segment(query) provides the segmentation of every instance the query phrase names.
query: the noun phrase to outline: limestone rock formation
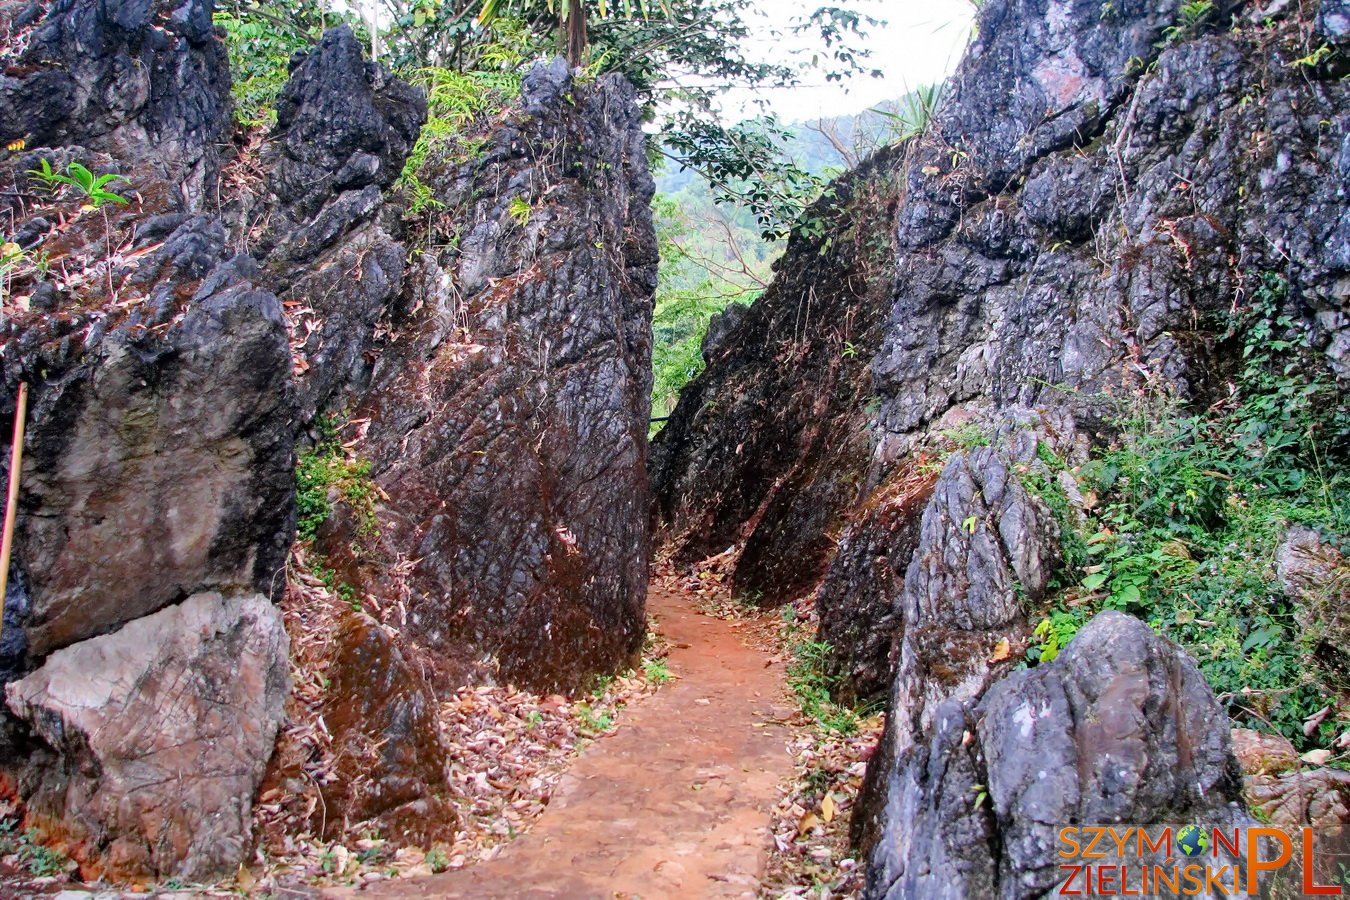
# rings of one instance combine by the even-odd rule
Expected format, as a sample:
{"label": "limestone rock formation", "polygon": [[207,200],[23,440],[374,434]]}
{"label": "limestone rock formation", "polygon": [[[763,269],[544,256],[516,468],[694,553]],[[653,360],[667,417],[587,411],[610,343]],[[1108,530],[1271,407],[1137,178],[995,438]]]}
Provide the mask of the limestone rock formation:
{"label": "limestone rock formation", "polygon": [[326,31],[318,45],[296,63],[278,104],[275,151],[271,154],[268,192],[257,215],[262,233],[252,251],[261,256],[269,285],[292,309],[302,421],[351,399],[351,392],[364,386],[371,368],[366,353],[373,343],[375,324],[402,290],[407,250],[398,239],[403,224],[384,196],[401,172],[428,112],[422,91],[393,76],[379,64],[364,59],[360,44],[346,25]]}
{"label": "limestone rock formation", "polygon": [[[280,307],[273,296],[252,286],[249,260],[221,264],[207,275],[223,246],[220,227],[195,217],[174,229],[141,272],[163,269],[164,281],[149,292],[146,303],[100,338],[111,317],[90,317],[79,345],[46,331],[49,321],[17,336],[5,356],[8,387],[0,401],[11,408],[15,382],[29,379],[32,392],[15,560],[26,595],[14,610],[23,625],[7,638],[25,638],[32,658],[115,628],[206,588],[274,593],[282,585],[284,559],[293,531],[293,455],[288,352]],[[171,304],[185,287],[193,292],[183,309],[156,309],[155,295],[161,287]]]}
{"label": "limestone rock formation", "polygon": [[890,773],[884,824],[872,858],[867,896],[892,898],[1040,897],[1063,880],[1057,830],[1065,823],[1165,823],[1201,821],[1223,827],[1251,823],[1241,803],[1241,776],[1229,744],[1227,717],[1190,658],[1139,621],[1119,613],[1105,612],[1084,628],[1055,662],[999,680],[980,701],[954,699],[943,702],[931,716],[931,725],[903,743]]}
{"label": "limestone rock formation", "polygon": [[823,575],[846,511],[865,492],[870,446],[866,408],[873,391],[867,363],[880,344],[895,263],[888,222],[900,189],[896,169],[904,148],[886,149],[834,184],[830,192],[804,215],[827,224],[828,236],[794,235],[777,267],[780,274],[761,299],[744,312],[730,334],[719,339],[710,325],[707,370],[687,387],[669,422],[653,442],[651,468],[661,539],[683,563],[697,560],[743,541],[746,547],[732,575],[733,589],[744,598],[772,606],[809,590]]}
{"label": "limestone rock formation", "polygon": [[[649,522],[646,480],[651,302],[657,262],[645,141],[632,87],[616,75],[583,84],[560,61],[526,78],[519,107],[485,126],[482,156],[436,160],[424,176],[448,212],[418,226],[448,230],[410,271],[400,177],[428,112],[423,94],[366,59],[349,28],[331,29],[312,51],[293,58],[274,133],[259,157],[233,159],[224,177],[219,154],[231,132],[228,64],[207,3],[0,2],[0,137],[25,145],[0,153],[0,189],[20,256],[6,274],[5,317],[0,323],[0,426],[8,438],[18,384],[30,386],[28,433],[0,659],[13,713],[0,726],[0,766],[27,803],[31,823],[71,836],[85,874],[204,878],[235,868],[249,849],[249,807],[271,753],[286,692],[287,642],[277,610],[295,530],[296,442],[324,414],[350,415],[357,452],[374,462],[380,536],[361,552],[337,522],[324,528],[325,551],[355,585],[380,588],[382,622],[353,613],[323,660],[330,678],[321,704],[340,760],[322,793],[333,814],[329,833],[363,822],[400,844],[451,840],[457,817],[440,798],[448,778],[433,688],[489,676],[539,688],[575,689],[630,662],[644,639]],[[88,196],[52,177],[75,163],[116,178],[108,187],[130,202]]]}
{"label": "limestone rock formation", "polygon": [[122,878],[150,873],[193,880],[231,870],[244,860],[248,848],[252,798],[275,739],[287,690],[287,639],[279,613],[265,595],[227,598],[208,592],[130,623],[115,633],[94,638],[52,653],[38,671],[6,686],[8,704],[60,758],[60,766],[39,772],[28,792],[30,819],[69,834],[77,857],[91,871]]}
{"label": "limestone rock formation", "polygon": [[563,63],[537,66],[524,82],[520,110],[492,128],[479,159],[434,164],[426,178],[458,232],[458,247],[446,235],[409,276],[411,300],[374,351],[377,358],[370,389],[353,409],[364,430],[358,450],[373,461],[375,481],[388,498],[379,511],[380,542],[358,580],[400,597],[404,611],[394,623],[445,667],[489,655],[503,680],[539,689],[572,689],[629,661],[643,641],[648,547],[646,440],[650,386],[650,320],[657,256],[648,204],[653,190],[631,86],[618,77],[604,76],[591,87],[576,82]]}
{"label": "limestone rock formation", "polygon": [[[1289,285],[1281,309],[1343,385],[1350,374],[1350,249],[1345,185],[1350,177],[1350,88],[1338,57],[1308,58],[1310,37],[1338,42],[1343,3],[1307,8],[1221,4],[1184,16],[1181,1],[991,0],[981,5],[976,35],[927,131],[880,162],[874,175],[895,185],[889,262],[878,299],[830,306],[842,278],[790,244],[775,281],[691,384],[653,450],[654,511],[679,564],[735,546],[735,588],[773,603],[812,594],[846,695],[891,697],[887,735],[870,765],[857,831],[866,839],[889,835],[867,878],[875,896],[1035,896],[1044,890],[1040,845],[1020,829],[1018,788],[1000,798],[992,783],[1023,764],[995,747],[994,712],[1008,713],[1055,675],[1007,676],[1027,644],[1030,608],[1052,588],[1061,561],[1057,529],[1078,514],[1076,490],[1041,457],[1082,462],[1087,445],[1111,439],[1111,405],[1160,385],[1204,407],[1225,396],[1241,362],[1222,321],[1267,273]],[[875,322],[870,338],[849,341],[869,362],[868,374],[849,376],[858,391],[841,397],[836,369],[786,350],[834,340],[853,321]],[[1138,735],[1116,735],[1101,753],[1161,752],[1173,739],[1166,719],[1146,719]],[[1223,803],[1239,800],[1223,751],[1215,749],[1199,778],[1222,787]],[[838,243],[875,224],[848,217],[830,221],[820,244]],[[959,813],[971,784],[989,785],[992,810],[981,815]],[[1026,487],[1058,480],[1070,507],[1052,511]],[[1177,810],[1142,799],[1130,813],[1158,817]],[[1217,716],[1190,724],[1216,749]],[[1140,663],[1141,671],[1187,671],[1190,663]],[[817,423],[828,423],[828,451],[813,444]],[[939,885],[938,872],[960,874],[955,887]],[[1336,621],[1325,605],[1305,621]],[[1340,585],[1322,565],[1322,591]],[[808,308],[830,312],[803,328]],[[1132,755],[1141,774],[1153,763]],[[1185,695],[1201,701],[1198,682]]]}
{"label": "limestone rock formation", "polygon": [[146,164],[169,189],[174,205],[199,207],[220,166],[220,149],[230,132],[230,79],[225,47],[214,35],[211,0],[154,0],[150,2],[75,0],[41,3],[30,0],[8,0],[0,6],[0,58],[5,74],[0,77],[0,145],[25,138],[31,146],[79,146]]}
{"label": "limestone rock formation", "polygon": [[331,686],[323,717],[332,734],[337,765],[336,778],[323,792],[329,833],[340,837],[354,823],[370,823],[386,839],[422,847],[453,841],[456,815],[446,801],[447,755],[440,738],[435,698],[421,673],[408,662],[394,638],[369,616],[355,613],[345,621],[336,637],[335,663],[328,670]]}
{"label": "limestone rock formation", "polygon": [[1296,604],[1296,619],[1307,634],[1316,638],[1319,643],[1344,659],[1350,655],[1350,565],[1340,551],[1325,541],[1313,529],[1297,526],[1291,529],[1277,551],[1275,560],[1276,572],[1287,593]]}
{"label": "limestone rock formation", "polygon": [[[285,586],[284,562],[294,534],[295,405],[286,319],[251,258],[230,253],[223,223],[201,212],[214,190],[220,144],[231,128],[228,67],[206,4],[62,2],[4,6],[1,94],[7,139],[22,138],[26,146],[0,160],[5,207],[20,254],[10,262],[0,334],[0,418],[8,442],[18,384],[27,383],[30,397],[15,542],[5,606],[0,672],[9,684],[10,710],[0,728],[0,766],[27,804],[29,822],[50,834],[67,835],[85,874],[202,878],[236,868],[250,847],[250,804],[275,740],[287,686],[287,637],[270,602]],[[96,175],[118,176],[107,188],[127,203],[42,177],[43,169],[65,175],[76,162]]]}

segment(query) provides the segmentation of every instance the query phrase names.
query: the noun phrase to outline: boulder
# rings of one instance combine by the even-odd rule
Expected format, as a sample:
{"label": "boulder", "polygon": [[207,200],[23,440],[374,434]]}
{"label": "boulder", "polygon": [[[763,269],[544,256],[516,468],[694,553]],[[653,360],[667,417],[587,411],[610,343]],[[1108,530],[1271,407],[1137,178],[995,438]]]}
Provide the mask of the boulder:
{"label": "boulder", "polygon": [[1277,827],[1293,828],[1308,825],[1320,828],[1337,828],[1350,824],[1350,772],[1329,768],[1312,768],[1273,774],[1248,774],[1244,781],[1245,798],[1253,811],[1261,820]]}
{"label": "boulder", "polygon": [[1287,594],[1296,604],[1295,618],[1305,634],[1315,638],[1345,661],[1350,663],[1350,565],[1338,549],[1322,540],[1318,533],[1306,527],[1292,527],[1276,551],[1275,562],[1276,573]]}
{"label": "boulder", "polygon": [[378,511],[380,539],[370,548],[367,580],[404,593],[395,627],[435,659],[444,688],[455,660],[494,659],[501,680],[544,691],[578,689],[593,677],[630,664],[644,637],[648,555],[646,443],[650,412],[650,325],[657,256],[649,205],[653,190],[633,88],[618,76],[604,76],[591,86],[574,81],[566,66],[538,65],[525,80],[520,108],[485,134],[479,159],[430,159],[422,176],[452,215],[459,238],[434,232],[409,281],[411,303],[375,347],[371,385],[352,408],[363,425],[357,451],[373,462],[373,476],[384,498]]}
{"label": "boulder", "polygon": [[340,840],[354,825],[367,824],[392,843],[427,848],[439,842],[452,843],[458,818],[448,798],[447,752],[442,742],[436,700],[420,671],[409,664],[396,639],[371,617],[354,612],[342,623],[327,676],[331,679],[322,716],[331,733],[336,778],[323,787],[325,836]]}
{"label": "boulder", "polygon": [[1226,715],[1188,655],[1140,622],[1117,612],[1105,612],[1086,625],[1055,661],[1002,679],[979,700],[948,699],[932,714],[930,727],[899,752],[890,774],[885,824],[871,857],[865,896],[876,898],[1042,897],[1063,879],[1058,829],[1072,824],[1156,824],[1199,821],[1223,827],[1252,824],[1241,802],[1241,773],[1231,751]]}
{"label": "boulder", "polygon": [[[278,592],[284,584],[284,561],[294,530],[293,396],[289,386],[290,360],[281,308],[273,294],[255,288],[249,259],[220,263],[225,233],[206,219],[188,219],[172,231],[142,269],[149,286],[147,302],[123,317],[91,315],[82,344],[59,337],[60,321],[17,322],[18,334],[3,352],[5,383],[0,402],[9,410],[18,380],[30,381],[31,393],[14,561],[26,588],[21,630],[31,658],[103,633],[204,590]],[[158,313],[155,300],[161,290],[168,307]]]}
{"label": "boulder", "polygon": [[8,705],[61,760],[61,766],[28,774],[37,783],[28,798],[28,820],[69,837],[87,876],[178,878],[199,881],[231,872],[244,860],[251,843],[251,803],[273,748],[288,687],[288,641],[279,612],[264,595],[232,596],[206,592],[129,623],[114,634],[93,638],[52,653],[37,671],[5,687]]}
{"label": "boulder", "polygon": [[1245,775],[1278,775],[1300,768],[1299,754],[1291,742],[1282,736],[1258,732],[1251,729],[1235,728],[1230,735],[1234,753]]}
{"label": "boulder", "polygon": [[301,420],[308,423],[316,414],[352,402],[352,391],[364,387],[370,375],[370,352],[376,323],[402,291],[407,250],[399,239],[403,224],[388,206],[384,194],[400,175],[428,113],[423,93],[363,56],[362,46],[347,25],[327,30],[316,47],[293,61],[291,75],[278,102],[276,140],[264,161],[270,166],[269,191],[257,216],[267,227],[254,252],[261,256],[267,285],[288,305],[297,339],[295,349]]}

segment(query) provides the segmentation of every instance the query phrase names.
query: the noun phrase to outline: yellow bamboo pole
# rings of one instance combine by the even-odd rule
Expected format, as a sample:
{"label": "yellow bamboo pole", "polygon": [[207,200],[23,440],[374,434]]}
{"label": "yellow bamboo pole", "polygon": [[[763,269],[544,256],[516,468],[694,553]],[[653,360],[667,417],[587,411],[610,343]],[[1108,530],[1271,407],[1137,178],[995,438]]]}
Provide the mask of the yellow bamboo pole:
{"label": "yellow bamboo pole", "polygon": [[0,543],[0,635],[3,635],[3,612],[12,547],[17,508],[27,403],[27,383],[19,382],[9,472],[7,500],[3,530],[3,537]]}

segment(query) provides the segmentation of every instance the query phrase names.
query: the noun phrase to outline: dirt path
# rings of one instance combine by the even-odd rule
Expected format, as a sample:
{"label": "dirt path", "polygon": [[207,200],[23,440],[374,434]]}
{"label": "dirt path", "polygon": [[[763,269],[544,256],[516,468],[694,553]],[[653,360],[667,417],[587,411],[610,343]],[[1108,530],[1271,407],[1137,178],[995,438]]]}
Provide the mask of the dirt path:
{"label": "dirt path", "polygon": [[782,698],[782,667],[743,643],[732,623],[696,613],[686,598],[653,586],[648,607],[672,646],[668,667],[678,679],[625,715],[617,732],[596,742],[578,758],[531,832],[506,847],[498,858],[464,870],[424,879],[377,882],[359,893],[360,897],[569,898],[717,898],[754,896],[770,844],[769,817],[780,780],[791,773],[786,730],[770,721],[788,714]]}

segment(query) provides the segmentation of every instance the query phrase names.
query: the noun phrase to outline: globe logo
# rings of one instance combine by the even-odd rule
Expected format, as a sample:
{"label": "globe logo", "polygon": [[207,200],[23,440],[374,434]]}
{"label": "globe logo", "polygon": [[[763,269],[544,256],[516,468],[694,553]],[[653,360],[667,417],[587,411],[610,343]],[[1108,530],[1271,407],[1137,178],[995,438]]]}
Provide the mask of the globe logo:
{"label": "globe logo", "polygon": [[1189,858],[1198,857],[1210,847],[1210,839],[1208,834],[1198,826],[1191,825],[1181,828],[1177,834],[1177,845],[1185,856]]}

